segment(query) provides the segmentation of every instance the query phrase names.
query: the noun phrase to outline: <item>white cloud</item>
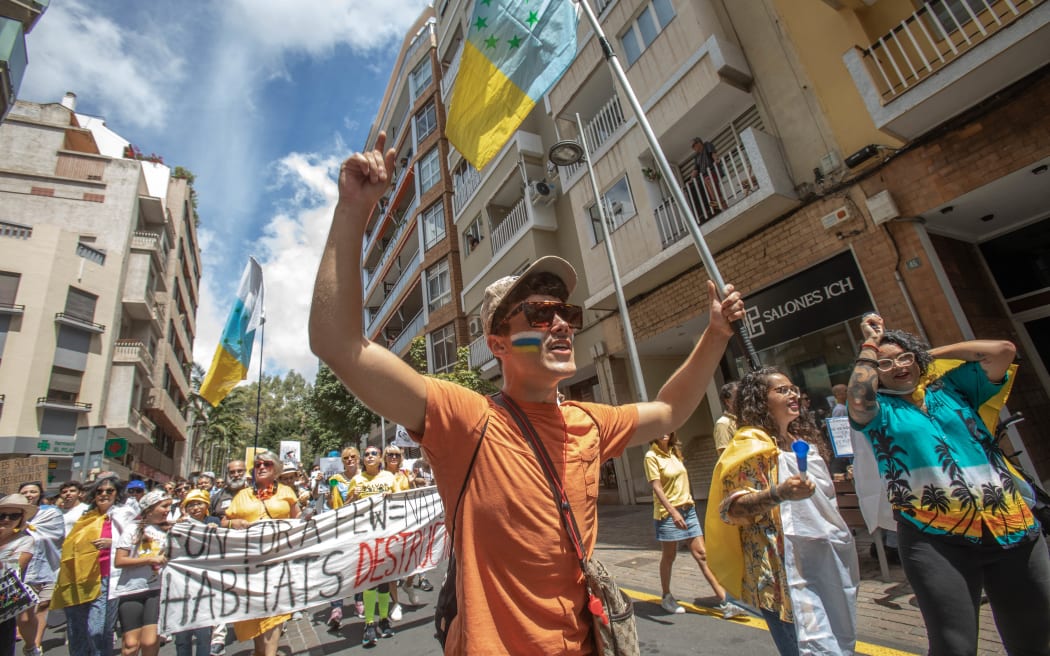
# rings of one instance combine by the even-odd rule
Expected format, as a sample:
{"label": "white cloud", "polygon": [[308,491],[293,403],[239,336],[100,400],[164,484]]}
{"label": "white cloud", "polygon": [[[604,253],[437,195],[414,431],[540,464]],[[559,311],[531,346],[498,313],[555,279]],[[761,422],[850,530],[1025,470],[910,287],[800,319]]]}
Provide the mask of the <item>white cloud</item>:
{"label": "white cloud", "polygon": [[53,4],[28,38],[30,64],[20,95],[43,102],[57,102],[67,90],[84,97],[90,97],[98,110],[115,124],[159,128],[165,121],[169,107],[165,92],[184,81],[186,61],[178,55],[169,38],[148,26],[128,29],[78,0],[67,0]]}

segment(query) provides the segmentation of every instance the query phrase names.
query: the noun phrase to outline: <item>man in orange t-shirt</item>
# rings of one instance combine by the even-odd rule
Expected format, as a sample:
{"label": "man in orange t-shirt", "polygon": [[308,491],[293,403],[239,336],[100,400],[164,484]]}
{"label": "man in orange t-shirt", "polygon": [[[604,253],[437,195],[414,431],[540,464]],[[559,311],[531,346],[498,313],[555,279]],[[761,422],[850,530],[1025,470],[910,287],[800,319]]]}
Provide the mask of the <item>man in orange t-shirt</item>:
{"label": "man in orange t-shirt", "polygon": [[[453,384],[422,376],[389,350],[363,336],[361,253],[367,218],[386,189],[394,163],[394,149],[384,152],[386,136],[380,133],[374,150],[352,155],[340,169],[338,202],[316,281],[310,319],[311,348],[361,401],[384,418],[406,427],[423,448],[435,474],[448,522],[455,516],[458,614],[452,623],[445,650],[447,654],[592,654],[595,648],[581,569],[538,461],[512,418],[489,398]],[[539,258],[519,276],[503,278],[487,286],[480,314],[489,347],[502,366],[502,393],[521,406],[535,427],[560,476],[580,529],[588,557],[596,540],[596,503],[601,462],[681,426],[698,406],[732,334],[730,322],[743,318],[743,302],[730,285],[719,302],[714,284],[708,283],[711,311],[709,325],[686,360],[651,401],[616,407],[597,404],[558,401],[558,384],[576,374],[572,339],[583,324],[583,309],[566,302],[575,289],[576,273],[566,261],[550,256]],[[459,513],[454,506],[485,423],[489,421]]]}

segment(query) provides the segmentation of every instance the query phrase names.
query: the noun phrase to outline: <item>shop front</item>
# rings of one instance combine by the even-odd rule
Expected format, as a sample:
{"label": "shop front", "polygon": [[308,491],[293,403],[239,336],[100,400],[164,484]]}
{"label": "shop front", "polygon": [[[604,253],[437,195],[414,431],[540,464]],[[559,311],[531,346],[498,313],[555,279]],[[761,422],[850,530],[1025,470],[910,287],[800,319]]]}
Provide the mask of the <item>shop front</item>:
{"label": "shop front", "polygon": [[[875,305],[853,252],[847,250],[745,297],[747,309],[746,323],[761,363],[765,366],[776,366],[810,396],[812,407],[818,417],[827,416],[834,404],[831,389],[833,385],[848,383],[860,341],[859,320],[866,313],[875,311]],[[739,355],[734,362],[738,379],[748,370],[746,359]]]}

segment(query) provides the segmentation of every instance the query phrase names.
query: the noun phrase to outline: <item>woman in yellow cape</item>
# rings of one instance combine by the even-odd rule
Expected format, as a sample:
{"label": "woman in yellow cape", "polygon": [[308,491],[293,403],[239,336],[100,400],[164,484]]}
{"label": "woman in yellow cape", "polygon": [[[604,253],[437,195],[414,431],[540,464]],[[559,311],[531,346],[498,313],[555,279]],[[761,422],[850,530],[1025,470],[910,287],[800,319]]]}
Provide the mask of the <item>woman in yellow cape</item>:
{"label": "woman in yellow cape", "polygon": [[67,632],[71,656],[108,656],[112,650],[112,638],[116,621],[117,601],[109,599],[109,582],[115,569],[112,565],[111,548],[128,519],[120,508],[124,500],[123,485],[116,476],[107,476],[99,479],[89,491],[87,499],[89,507],[71,529],[62,546],[61,562],[51,602],[51,609],[64,609],[67,617]]}
{"label": "woman in yellow cape", "polygon": [[709,566],[731,598],[765,618],[780,654],[853,654],[856,636],[855,610],[859,568],[852,536],[838,512],[834,499],[834,485],[824,460],[814,446],[806,456],[798,457],[792,450],[793,441],[817,442],[817,428],[800,414],[799,389],[777,369],[767,368],[745,375],[737,391],[736,405],[741,426],[715,466],[706,515]]}

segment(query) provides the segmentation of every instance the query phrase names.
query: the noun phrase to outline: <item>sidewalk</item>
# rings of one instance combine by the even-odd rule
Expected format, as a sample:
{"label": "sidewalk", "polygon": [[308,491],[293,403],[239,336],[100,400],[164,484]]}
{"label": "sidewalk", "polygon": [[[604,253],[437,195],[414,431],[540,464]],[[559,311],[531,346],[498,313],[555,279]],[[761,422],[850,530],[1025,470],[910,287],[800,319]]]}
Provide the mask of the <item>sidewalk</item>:
{"label": "sidewalk", "polygon": [[[857,613],[859,640],[915,654],[925,654],[927,647],[924,625],[913,594],[900,565],[890,562],[890,581],[882,581],[877,560],[868,555],[872,537],[858,529],[857,541],[861,576]],[[647,592],[658,597],[660,592],[659,573],[660,550],[652,529],[652,509],[650,505],[622,506],[603,506],[599,507],[599,535],[595,555],[607,566],[621,587]],[[710,606],[716,603],[713,592],[687,552],[681,551],[674,564],[672,591],[680,601],[693,602],[700,606]],[[985,604],[981,609],[979,656],[1005,655],[989,608]]]}

